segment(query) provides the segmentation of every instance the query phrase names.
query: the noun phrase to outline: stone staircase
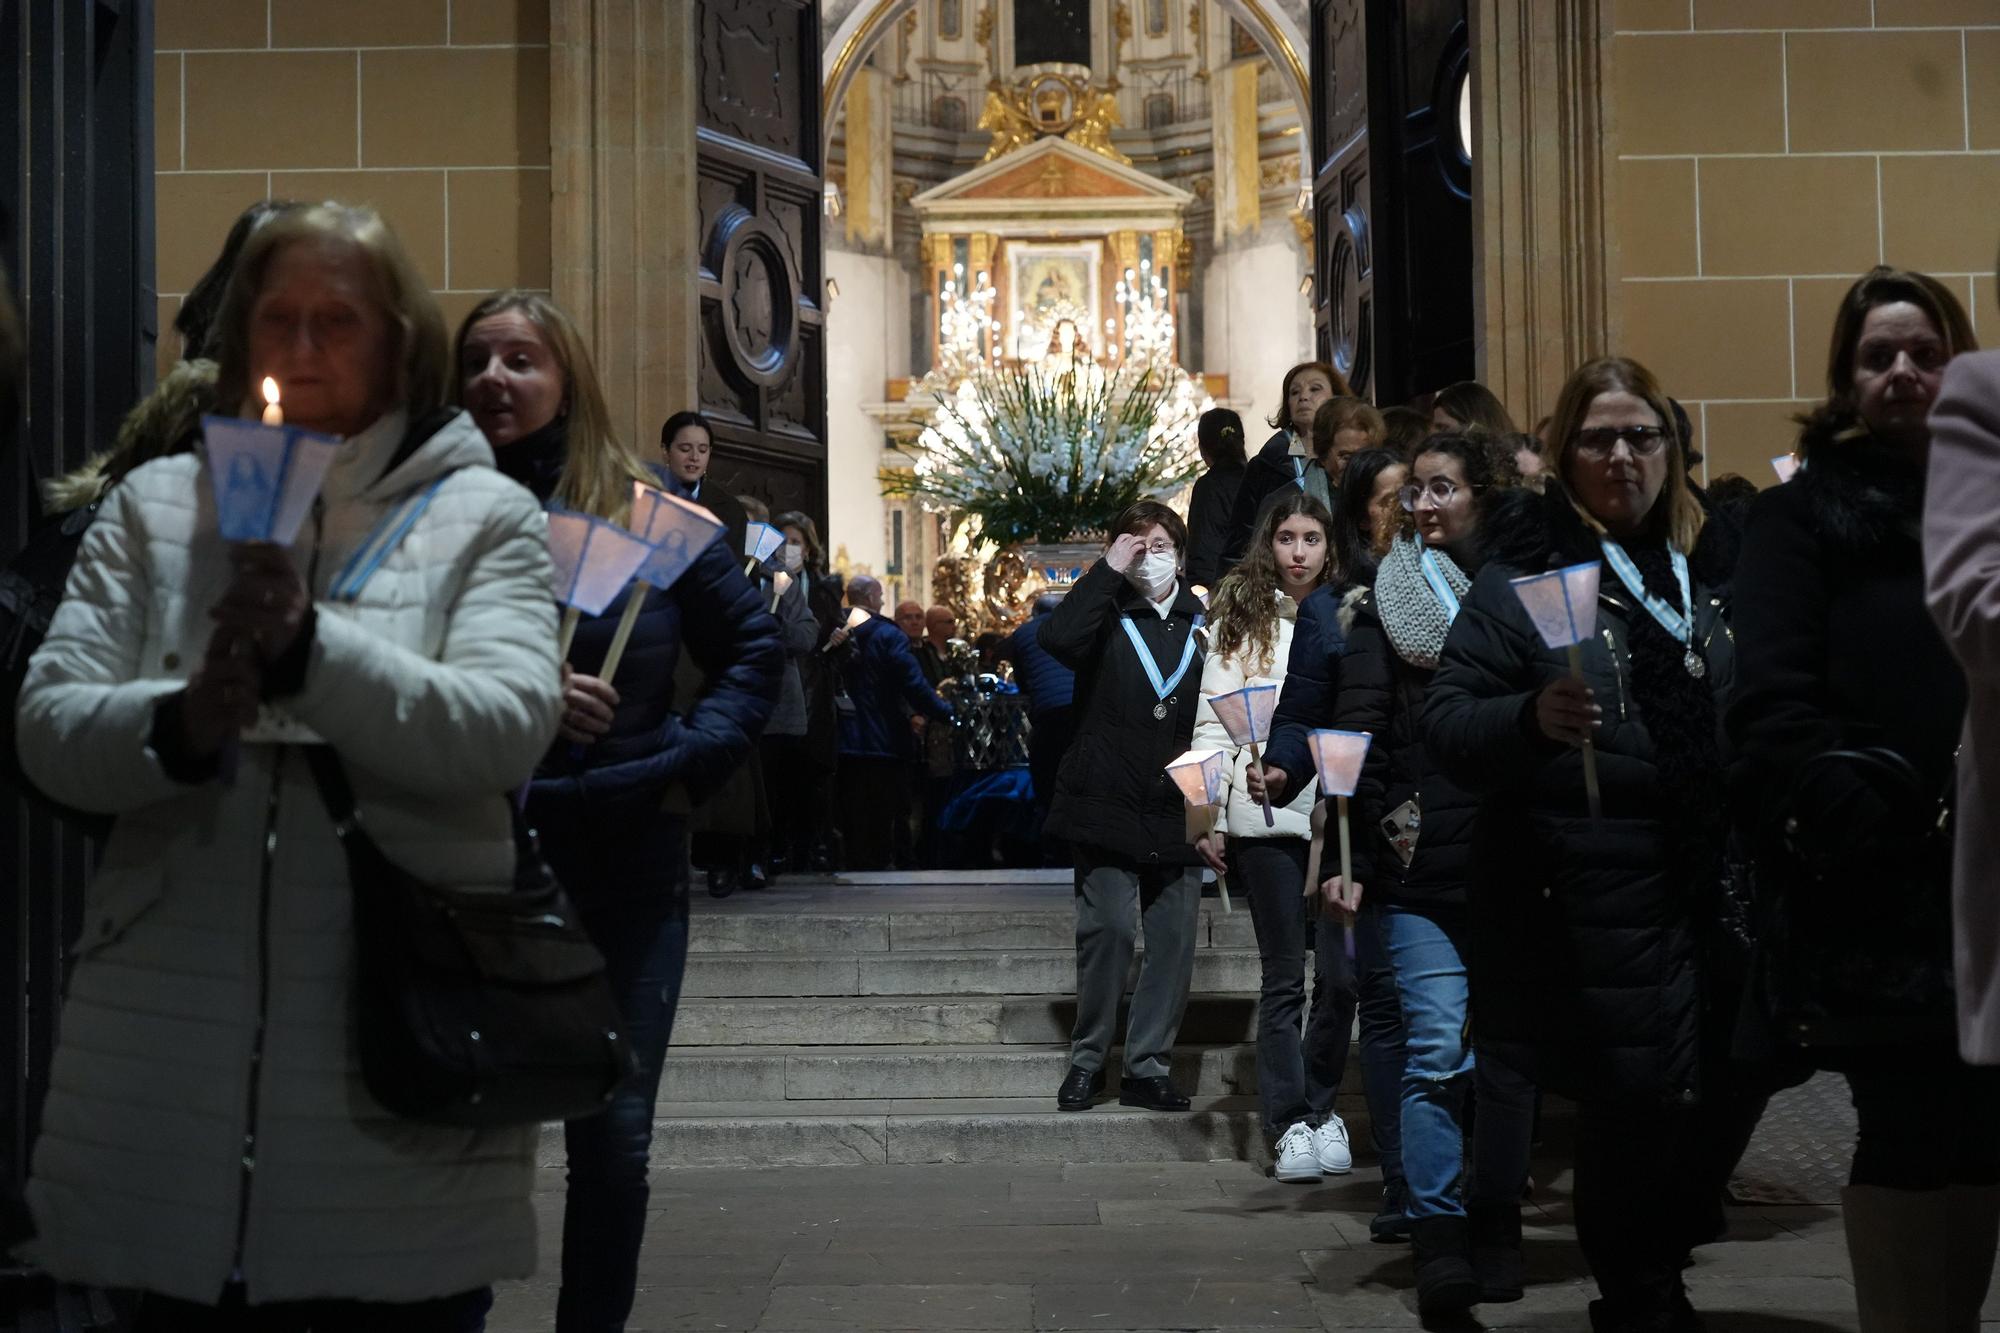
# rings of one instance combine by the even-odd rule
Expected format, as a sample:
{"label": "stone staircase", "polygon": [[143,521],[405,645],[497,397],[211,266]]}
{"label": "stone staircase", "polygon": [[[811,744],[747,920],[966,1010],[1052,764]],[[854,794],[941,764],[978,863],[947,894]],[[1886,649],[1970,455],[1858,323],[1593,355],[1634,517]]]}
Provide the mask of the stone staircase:
{"label": "stone staircase", "polygon": [[[661,1167],[1055,1161],[1125,1162],[1263,1158],[1267,1156],[1255,1109],[1254,1026],[1259,967],[1247,905],[1226,914],[1214,898],[1205,899],[1191,998],[1175,1059],[1175,1079],[1195,1100],[1189,1114],[1147,1113],[1115,1105],[1117,1052],[1112,1053],[1112,1099],[1085,1113],[1057,1113],[1053,1094],[1066,1069],[1073,1007],[1073,911],[1067,870],[786,879],[773,889],[718,902],[696,892],[688,970],[660,1094],[652,1161]],[[1359,1096],[1344,1093],[1342,1110],[1365,1144]],[[1360,1088],[1351,1058],[1347,1089]]]}

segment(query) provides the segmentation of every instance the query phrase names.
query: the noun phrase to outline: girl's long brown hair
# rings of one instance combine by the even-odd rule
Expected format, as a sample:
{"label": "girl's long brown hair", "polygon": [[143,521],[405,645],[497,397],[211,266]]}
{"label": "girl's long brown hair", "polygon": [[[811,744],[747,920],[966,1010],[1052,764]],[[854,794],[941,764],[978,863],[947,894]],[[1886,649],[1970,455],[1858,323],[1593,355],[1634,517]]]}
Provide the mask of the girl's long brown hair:
{"label": "girl's long brown hair", "polygon": [[564,397],[569,417],[565,460],[554,494],[567,508],[622,523],[629,519],[634,480],[658,488],[660,480],[646,466],[639,454],[614,434],[608,408],[579,329],[560,307],[539,293],[509,288],[492,294],[475,306],[460,324],[453,348],[453,404],[462,405],[464,384],[463,354],[466,338],[477,322],[504,311],[518,312],[538,329],[564,376]]}
{"label": "girl's long brown hair", "polygon": [[1292,491],[1266,511],[1257,524],[1244,557],[1213,591],[1209,603],[1209,652],[1222,657],[1243,657],[1254,669],[1245,674],[1254,676],[1267,673],[1274,667],[1278,633],[1280,580],[1273,549],[1276,532],[1290,518],[1302,515],[1320,524],[1328,556],[1319,576],[1319,584],[1329,583],[1335,577],[1332,542],[1333,519],[1324,505],[1306,492]]}

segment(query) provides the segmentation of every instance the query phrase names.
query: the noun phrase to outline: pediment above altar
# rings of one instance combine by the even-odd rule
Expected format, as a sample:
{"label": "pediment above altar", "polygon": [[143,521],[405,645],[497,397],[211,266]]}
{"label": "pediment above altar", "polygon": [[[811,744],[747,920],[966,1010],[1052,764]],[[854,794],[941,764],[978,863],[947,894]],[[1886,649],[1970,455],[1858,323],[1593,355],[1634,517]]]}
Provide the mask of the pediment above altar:
{"label": "pediment above altar", "polygon": [[991,230],[1006,231],[1008,222],[1034,221],[1037,232],[1061,232],[1063,223],[1073,223],[1081,230],[1102,232],[1107,223],[1144,230],[1177,228],[1193,196],[1185,190],[1057,137],[1046,137],[915,196],[911,202],[926,231],[963,231],[970,221],[992,222]]}

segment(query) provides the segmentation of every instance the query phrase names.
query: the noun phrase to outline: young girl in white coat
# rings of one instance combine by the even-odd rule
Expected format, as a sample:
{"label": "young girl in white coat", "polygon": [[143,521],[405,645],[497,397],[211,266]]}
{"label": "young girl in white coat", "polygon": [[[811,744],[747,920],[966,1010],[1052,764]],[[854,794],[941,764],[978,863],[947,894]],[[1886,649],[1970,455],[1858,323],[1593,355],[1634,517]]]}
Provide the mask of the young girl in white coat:
{"label": "young girl in white coat", "polygon": [[[1220,748],[1230,757],[1222,803],[1192,811],[1197,853],[1249,899],[1262,967],[1257,1043],[1257,1078],[1265,1129],[1276,1150],[1276,1178],[1286,1182],[1311,1182],[1352,1169],[1347,1129],[1333,1109],[1345,1065],[1356,1002],[1356,984],[1337,923],[1331,915],[1311,916],[1303,891],[1315,790],[1305,782],[1289,804],[1273,807],[1271,821],[1246,787],[1250,747],[1236,747],[1213,709],[1212,699],[1255,682],[1283,683],[1299,603],[1331,583],[1331,516],[1318,500],[1302,492],[1288,495],[1261,517],[1244,558],[1219,584],[1210,601],[1211,622],[1193,745],[1198,749]],[[1306,1012],[1305,961],[1309,948],[1316,958],[1311,1012]]]}

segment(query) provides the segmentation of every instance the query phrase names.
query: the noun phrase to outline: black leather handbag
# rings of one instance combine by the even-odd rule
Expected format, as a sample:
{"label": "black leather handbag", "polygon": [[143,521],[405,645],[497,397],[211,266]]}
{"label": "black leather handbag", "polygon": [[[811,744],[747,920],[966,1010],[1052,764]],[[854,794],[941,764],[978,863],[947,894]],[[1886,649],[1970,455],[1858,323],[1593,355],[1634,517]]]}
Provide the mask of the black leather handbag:
{"label": "black leather handbag", "polygon": [[[1807,760],[1766,837],[1755,868],[1756,943],[1747,999],[1758,1006],[1773,1044],[1807,1052],[1897,1045],[1951,1038],[1954,1011],[1951,940],[1952,821],[1955,781],[1941,793],[1930,791],[1906,757],[1886,748],[1831,750]],[[1826,793],[1829,781],[1867,787],[1881,811],[1879,825],[1860,838],[1844,828],[1837,839],[1814,834],[1807,793]]]}
{"label": "black leather handbag", "polygon": [[602,1110],[619,1084],[637,1070],[602,959],[517,813],[517,880],[511,892],[443,889],[423,883],[393,862],[361,824],[345,769],[330,745],[305,746],[309,765],[346,856],[353,893],[356,952],[357,1039],[363,1077],[371,1095],[395,1116],[426,1122],[490,1128],[581,1118]]}

